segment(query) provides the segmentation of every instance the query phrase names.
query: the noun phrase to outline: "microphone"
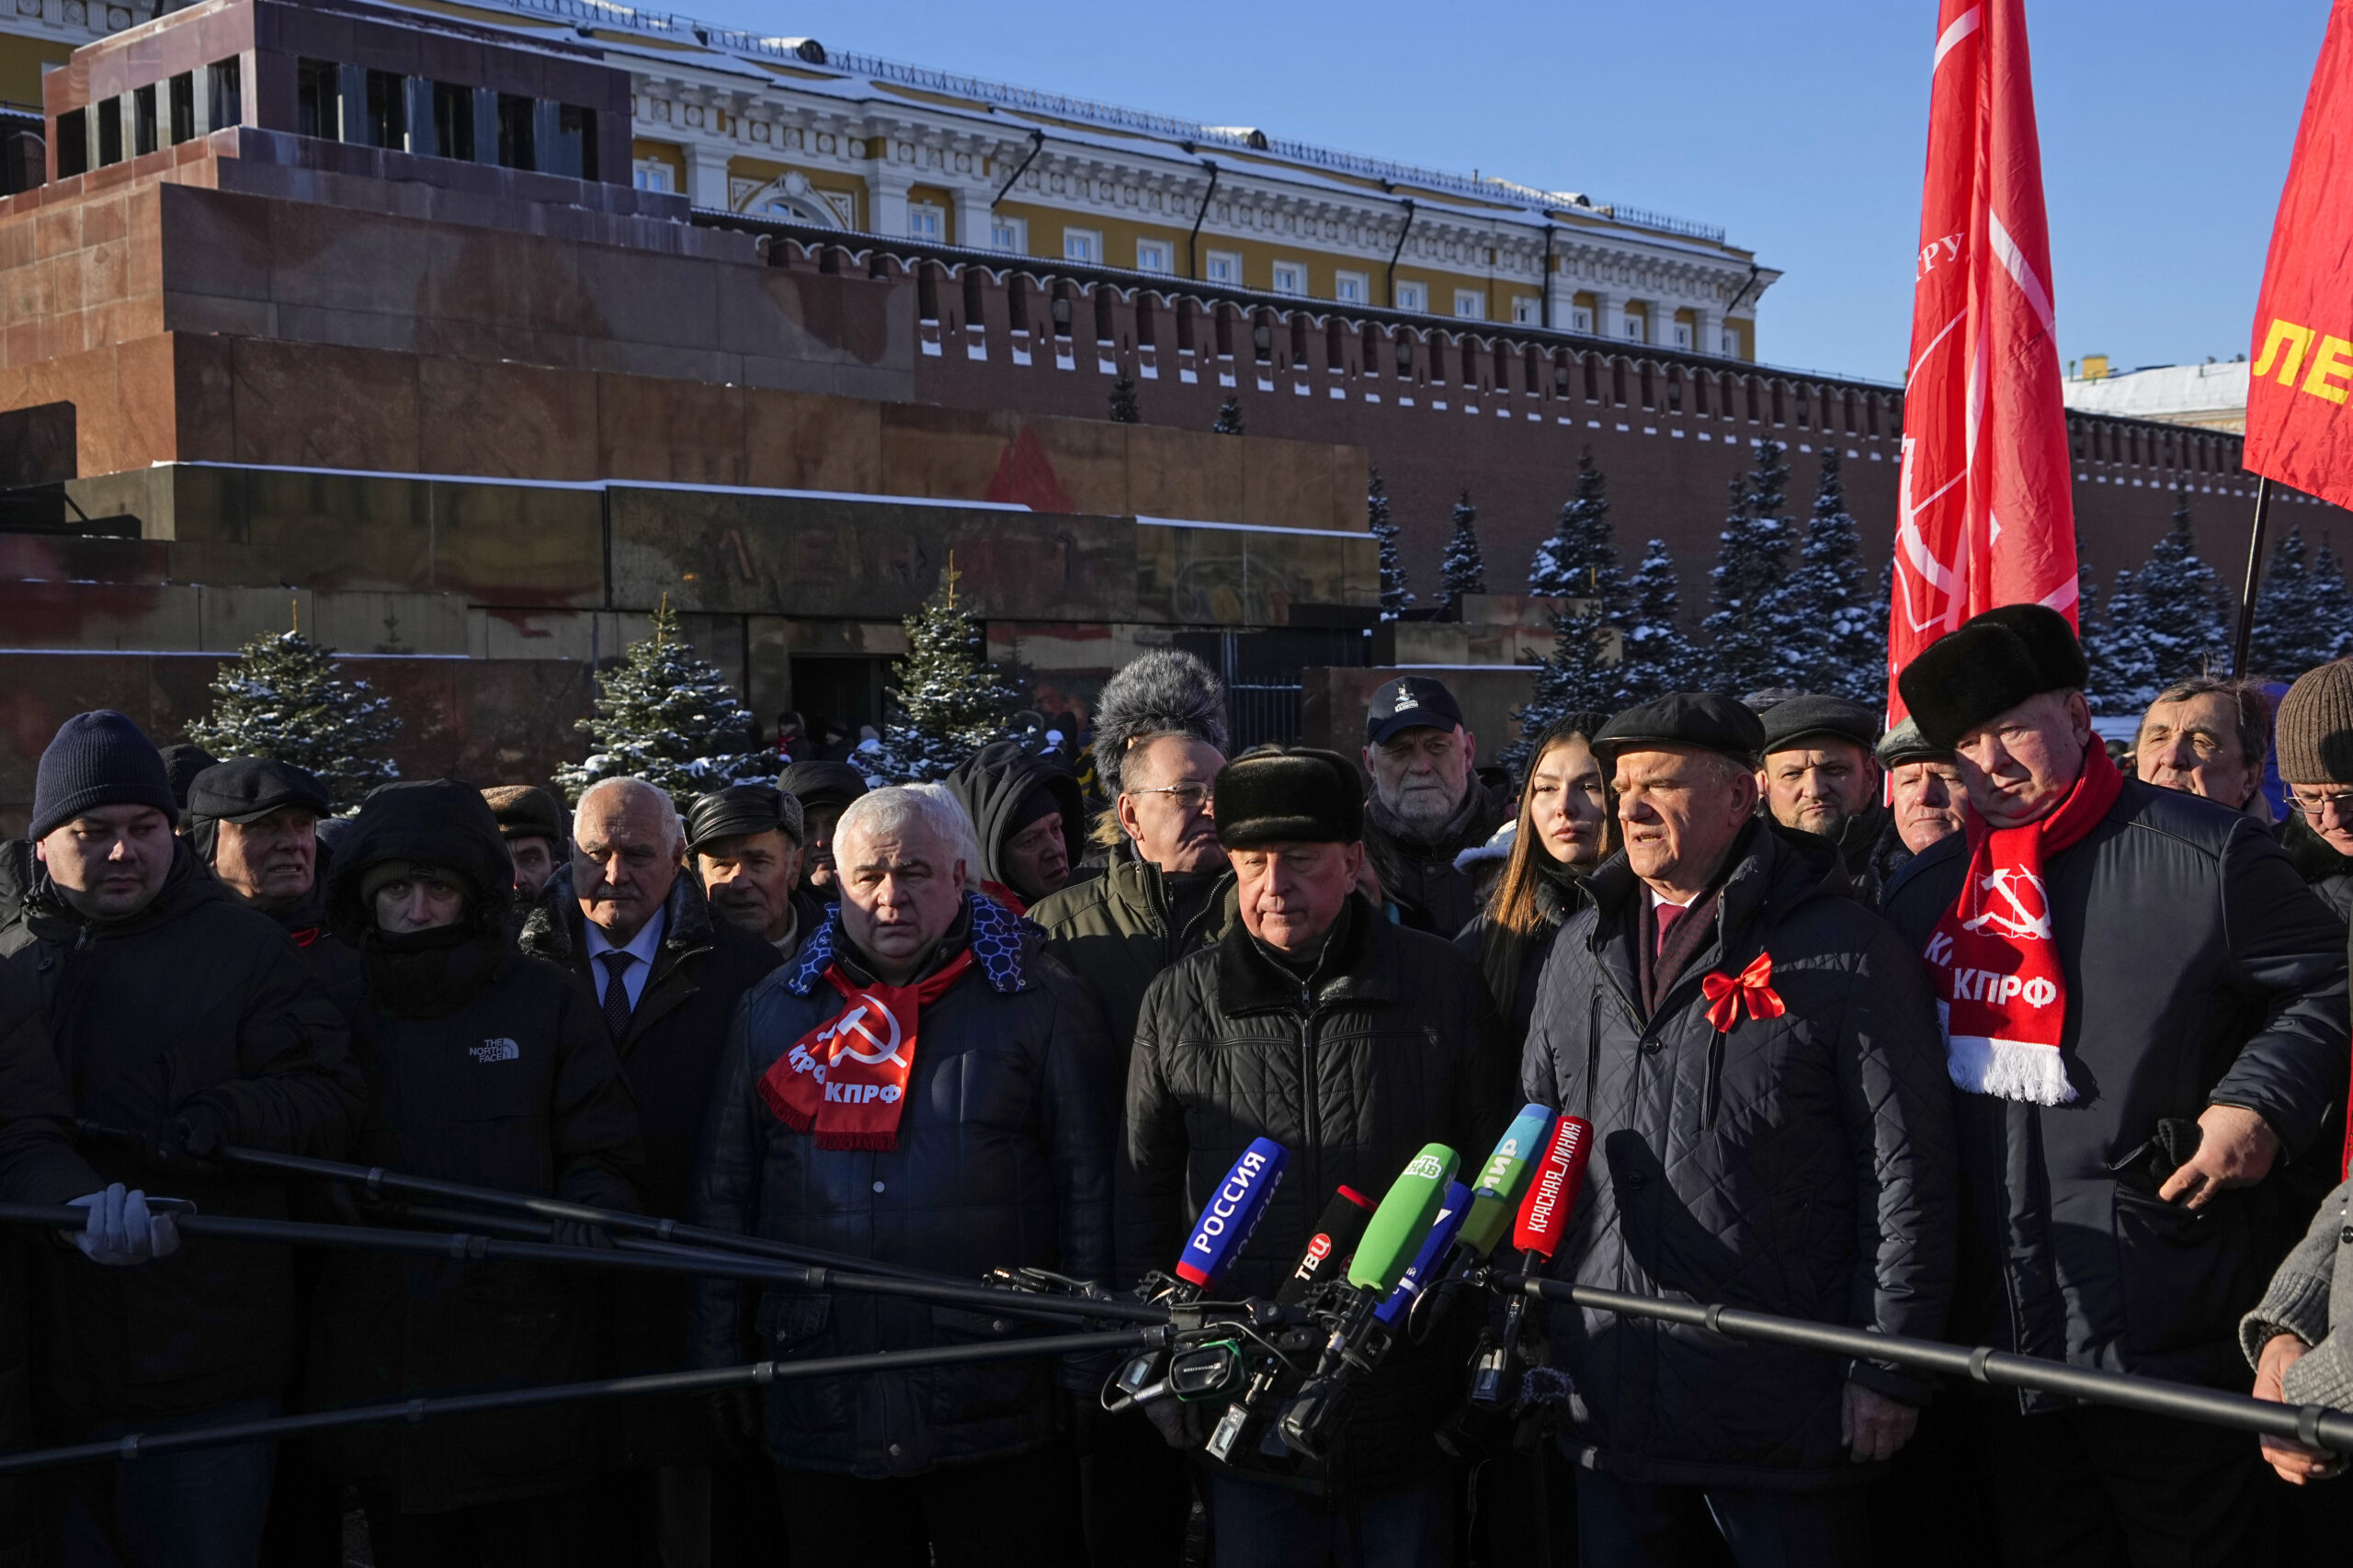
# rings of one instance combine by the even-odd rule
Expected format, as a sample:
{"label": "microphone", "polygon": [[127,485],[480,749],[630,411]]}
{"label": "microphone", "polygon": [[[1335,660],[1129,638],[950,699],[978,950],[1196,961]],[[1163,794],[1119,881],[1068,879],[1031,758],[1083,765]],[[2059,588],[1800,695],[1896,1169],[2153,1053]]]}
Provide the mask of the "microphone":
{"label": "microphone", "polygon": [[[1150,1297],[1178,1308],[1198,1301],[1222,1282],[1267,1210],[1288,1162],[1288,1151],[1271,1139],[1256,1139],[1233,1165],[1202,1210],[1175,1267],[1175,1280]],[[1156,1348],[1131,1358],[1113,1376],[1113,1387],[1130,1401],[1146,1403],[1165,1395],[1169,1390],[1157,1375],[1166,1355]]]}
{"label": "microphone", "polygon": [[[1513,1244],[1527,1256],[1550,1261],[1563,1239],[1580,1191],[1591,1149],[1593,1131],[1590,1122],[1575,1116],[1562,1116],[1528,1186],[1514,1229]],[[1470,1400],[1474,1404],[1496,1408],[1506,1403],[1518,1385],[1514,1371],[1528,1299],[1517,1294],[1506,1303],[1501,1334],[1483,1337],[1473,1363]]]}
{"label": "microphone", "polygon": [[1461,1230],[1461,1242],[1475,1257],[1483,1259],[1490,1256],[1515,1217],[1515,1210],[1533,1163],[1537,1160],[1552,1120],[1552,1112],[1545,1105],[1530,1102],[1517,1115],[1472,1186],[1473,1200]]}
{"label": "microphone", "polygon": [[1355,1254],[1375,1211],[1375,1201],[1344,1184],[1338,1187],[1320,1219],[1298,1262],[1277,1292],[1278,1306],[1294,1306],[1304,1301],[1316,1286],[1340,1274]]}
{"label": "microphone", "polygon": [[1472,1190],[1459,1181],[1448,1184],[1438,1214],[1416,1256],[1388,1299],[1373,1313],[1375,1323],[1392,1332],[1423,1293],[1430,1280],[1439,1273],[1453,1249],[1472,1202]]}
{"label": "microphone", "polygon": [[1515,1228],[1514,1245],[1521,1251],[1551,1260],[1563,1238],[1580,1190],[1591,1152],[1593,1130],[1589,1122],[1576,1116],[1562,1117],[1522,1204]]}
{"label": "microphone", "polygon": [[1352,1370],[1371,1366],[1388,1347],[1387,1325],[1376,1322],[1376,1314],[1396,1290],[1439,1221],[1460,1158],[1454,1151],[1441,1143],[1427,1144],[1408,1164],[1384,1197],[1346,1272],[1352,1294],[1328,1340],[1315,1372],[1283,1413],[1278,1427],[1283,1444],[1308,1458],[1320,1457],[1324,1437],[1347,1394]]}
{"label": "microphone", "polygon": [[[1279,1307],[1298,1307],[1325,1282],[1338,1278],[1359,1244],[1375,1210],[1375,1201],[1344,1184],[1336,1190],[1302,1250],[1298,1262],[1279,1288],[1275,1301]],[[1237,1453],[1247,1454],[1259,1407],[1271,1390],[1289,1374],[1289,1365],[1279,1354],[1260,1354],[1247,1385],[1229,1406],[1205,1445],[1206,1452],[1222,1462],[1233,1462]],[[1271,1458],[1279,1460],[1288,1456],[1278,1443]]]}

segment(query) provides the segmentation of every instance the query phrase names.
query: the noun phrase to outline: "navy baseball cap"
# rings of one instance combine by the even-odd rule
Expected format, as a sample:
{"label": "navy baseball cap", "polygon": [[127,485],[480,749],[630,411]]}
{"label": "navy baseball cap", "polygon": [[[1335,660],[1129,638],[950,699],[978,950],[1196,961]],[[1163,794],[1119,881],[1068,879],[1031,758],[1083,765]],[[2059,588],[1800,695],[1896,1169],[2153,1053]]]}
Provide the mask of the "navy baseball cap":
{"label": "navy baseball cap", "polygon": [[1387,682],[1374,691],[1370,701],[1366,733],[1367,744],[1378,746],[1405,729],[1419,727],[1450,730],[1463,727],[1462,713],[1453,694],[1443,683],[1431,677],[1408,676]]}

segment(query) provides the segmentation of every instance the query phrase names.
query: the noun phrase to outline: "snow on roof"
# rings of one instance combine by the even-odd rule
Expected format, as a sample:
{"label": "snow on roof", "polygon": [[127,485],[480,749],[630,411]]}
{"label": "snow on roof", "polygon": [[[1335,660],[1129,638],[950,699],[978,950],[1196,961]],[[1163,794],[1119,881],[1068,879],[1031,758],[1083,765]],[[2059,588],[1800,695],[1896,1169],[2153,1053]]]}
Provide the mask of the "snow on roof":
{"label": "snow on roof", "polygon": [[2243,359],[2231,362],[2144,368],[2092,381],[2069,379],[2063,383],[2063,403],[2071,410],[2125,417],[2159,419],[2197,413],[2244,410],[2248,402],[2249,365]]}
{"label": "snow on roof", "polygon": [[565,23],[584,40],[645,59],[750,74],[827,96],[868,97],[872,88],[901,89],[938,107],[990,114],[1004,110],[1023,118],[1239,155],[1248,162],[1288,165],[1284,173],[1365,195],[1430,197],[1542,218],[1557,215],[1645,230],[1718,246],[1727,244],[1724,229],[1642,209],[1597,203],[1585,193],[1544,190],[1490,176],[1474,176],[1348,153],[1270,135],[1254,127],[1222,127],[829,48],[811,38],[764,35],[600,0],[416,0],[416,9],[489,19],[485,13],[503,12],[528,29]]}

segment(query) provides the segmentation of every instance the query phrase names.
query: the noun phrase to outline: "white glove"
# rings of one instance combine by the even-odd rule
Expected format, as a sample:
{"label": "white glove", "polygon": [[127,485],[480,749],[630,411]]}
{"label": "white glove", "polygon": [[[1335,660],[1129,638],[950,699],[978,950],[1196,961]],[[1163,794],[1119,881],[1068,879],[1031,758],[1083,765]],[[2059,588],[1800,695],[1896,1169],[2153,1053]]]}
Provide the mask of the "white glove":
{"label": "white glove", "polygon": [[71,1236],[74,1245],[94,1262],[109,1266],[130,1266],[169,1256],[179,1245],[176,1229],[169,1215],[150,1215],[143,1192],[115,1182],[103,1190],[70,1200],[72,1205],[90,1210],[85,1230]]}

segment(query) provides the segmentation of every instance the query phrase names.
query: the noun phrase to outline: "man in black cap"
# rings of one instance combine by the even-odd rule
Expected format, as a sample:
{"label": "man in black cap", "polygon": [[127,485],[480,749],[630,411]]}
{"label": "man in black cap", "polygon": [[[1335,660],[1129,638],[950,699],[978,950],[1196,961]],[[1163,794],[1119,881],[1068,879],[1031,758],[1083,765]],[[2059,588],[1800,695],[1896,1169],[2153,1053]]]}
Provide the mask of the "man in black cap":
{"label": "man in black cap", "polygon": [[869,791],[864,774],[845,761],[812,759],[795,762],[779,776],[779,788],[795,798],[802,807],[805,835],[802,848],[801,886],[824,903],[837,902],[839,895],[833,857],[833,829],[846,806]]}
{"label": "man in black cap", "polygon": [[[2317,1132],[2347,1092],[2345,930],[2261,824],[2222,803],[2120,777],[2090,726],[2085,656],[2067,620],[2042,606],[2006,606],[1974,618],[1925,649],[1899,676],[1900,692],[1927,743],[1951,748],[1979,823],[1921,853],[1889,892],[1884,911],[1923,959],[1942,1011],[1961,1155],[1963,1221],[1953,1338],[2084,1366],[2245,1391],[2237,1321],[2258,1299],[2292,1232],[2280,1233],[2288,1163],[2336,1161]],[[2203,1563],[2256,1560],[2266,1509],[2256,1445],[2215,1427],[2027,1394],[1988,1397],[1981,1413],[2006,1562]]]}
{"label": "man in black cap", "polygon": [[[668,792],[637,778],[606,778],[583,792],[573,821],[571,858],[551,879],[520,934],[524,952],[566,966],[585,981],[598,1002],[638,1109],[646,1163],[642,1187],[647,1212],[676,1218],[688,1207],[689,1172],[709,1090],[740,1000],[780,959],[773,945],[715,915],[694,877],[684,874],[685,833]],[[649,1562],[667,1550],[654,1541],[707,1539],[714,1508],[707,1427],[698,1405],[684,1400],[631,1402],[618,1414],[620,1464],[640,1501],[622,1528],[649,1532],[623,1559]],[[686,1355],[688,1293],[684,1281],[632,1274],[614,1285],[616,1321],[633,1325],[620,1343],[618,1369],[625,1373],[676,1369]]]}
{"label": "man in black cap", "polygon": [[[1382,1194],[1427,1142],[1444,1142],[1472,1163],[1483,1156],[1508,1120],[1511,1055],[1502,1022],[1472,961],[1446,942],[1387,920],[1356,891],[1366,830],[1357,768],[1335,752],[1266,749],[1231,762],[1215,778],[1216,825],[1237,881],[1240,920],[1219,942],[1177,960],[1147,990],[1131,1053],[1126,1138],[1135,1179],[1120,1189],[1120,1277],[1171,1268],[1203,1203],[1254,1138],[1269,1137],[1289,1149],[1296,1174],[1278,1190],[1223,1288],[1234,1295],[1270,1295],[1299,1256],[1337,1186]],[[1451,1472],[1433,1436],[1460,1394],[1461,1359],[1440,1349],[1444,1335],[1426,1349],[1405,1346],[1358,1384],[1324,1461],[1288,1483],[1218,1465],[1207,1472],[1208,1505],[1220,1568],[1356,1561],[1367,1541],[1382,1541],[1382,1562],[1445,1561],[1453,1521]],[[1172,1441],[1199,1448],[1206,1436],[1166,1401],[1146,1407]]]}
{"label": "man in black cap", "polygon": [[[160,755],[126,716],[101,710],[68,719],[39,762],[30,832],[40,870],[19,921],[0,931],[0,958],[38,987],[77,1117],[136,1137],[87,1142],[85,1157],[108,1181],[189,1198],[205,1212],[283,1219],[289,1210],[283,1182],[208,1161],[222,1144],[339,1159],[352,1136],[363,1092],[343,1018],[297,949],[272,921],[232,899],[172,829],[176,812]],[[287,1249],[210,1241],[142,1270],[49,1270],[41,1280],[49,1335],[43,1366],[58,1442],[149,1428],[160,1420],[246,1418],[275,1412],[292,1369],[295,1290]],[[133,1562],[170,1561],[162,1543],[202,1542],[222,1561],[253,1561],[273,1471],[271,1444],[155,1457],[66,1478],[59,1499],[71,1562],[107,1562],[105,1541],[128,1542]]]}
{"label": "man in black cap", "polygon": [[1876,748],[1877,759],[1889,775],[1894,824],[1907,857],[1895,869],[1943,839],[1965,829],[1967,792],[1951,750],[1932,745],[1922,736],[1916,719],[1907,716],[1882,738]]}
{"label": "man in black cap", "polygon": [[1902,846],[1888,811],[1880,802],[1881,778],[1873,748],[1881,734],[1878,716],[1864,705],[1834,696],[1802,694],[1770,704],[1763,712],[1764,762],[1758,779],[1767,811],[1783,826],[1827,838],[1837,846],[1856,899],[1874,908],[1885,881],[1893,873]]}
{"label": "man in black cap", "polygon": [[570,843],[569,824],[562,803],[550,791],[533,785],[503,785],[481,790],[492,811],[510,856],[513,871],[513,889],[518,902],[525,905],[535,903],[556,869],[568,857]]}
{"label": "man in black cap", "polygon": [[1365,844],[1384,894],[1407,926],[1450,939],[1478,913],[1477,893],[1471,876],[1454,863],[1463,850],[1483,844],[1510,815],[1509,806],[1494,799],[1475,774],[1476,743],[1449,688],[1427,676],[1401,676],[1378,687],[1370,701],[1362,760],[1372,783],[1365,812]]}
{"label": "man in black cap", "polygon": [[690,809],[687,821],[688,854],[710,903],[717,915],[772,945],[781,962],[790,962],[803,937],[826,916],[825,903],[800,888],[805,816],[792,794],[767,785],[736,785],[704,795]]}
{"label": "man in black cap", "polygon": [[[1951,1128],[1933,1009],[1913,950],[1848,897],[1834,844],[1756,815],[1756,764],[1766,735],[1754,711],[1722,697],[1677,693],[1620,712],[1592,739],[1595,755],[1612,773],[1625,848],[1597,869],[1551,951],[1525,1046],[1522,1087],[1529,1098],[1590,1119],[1600,1154],[1551,1273],[1579,1284],[1678,1300],[1722,1301],[1897,1335],[1938,1336],[1950,1289],[1954,1210]],[[1597,1568],[1678,1561],[1675,1541],[1690,1520],[1711,1516],[1742,1565],[1872,1562],[1862,1489],[1910,1437],[1930,1386],[1892,1368],[1723,1341],[1705,1332],[1563,1306],[1552,1314],[1550,1346],[1579,1393],[1563,1444],[1576,1471],[1581,1561]]]}
{"label": "man in black cap", "polygon": [[323,854],[314,832],[320,820],[333,812],[332,798],[315,776],[291,763],[251,757],[220,763],[198,775],[188,789],[186,832],[191,845],[233,899],[270,917],[294,940],[347,1018],[358,1003],[361,976],[357,951],[325,928]]}

